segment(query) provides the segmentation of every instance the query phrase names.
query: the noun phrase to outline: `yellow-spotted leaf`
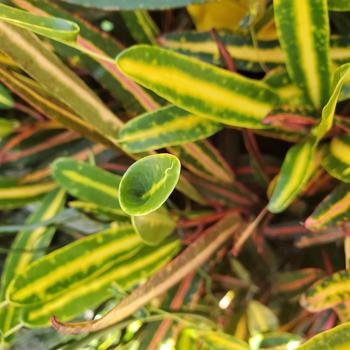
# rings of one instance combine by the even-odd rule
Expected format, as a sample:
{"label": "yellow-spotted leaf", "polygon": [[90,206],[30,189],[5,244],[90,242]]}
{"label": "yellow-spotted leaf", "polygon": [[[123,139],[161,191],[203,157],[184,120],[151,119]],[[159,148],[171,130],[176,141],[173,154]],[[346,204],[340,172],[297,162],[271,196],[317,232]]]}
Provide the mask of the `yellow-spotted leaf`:
{"label": "yellow-spotted leaf", "polygon": [[0,182],[0,208],[14,208],[21,207],[26,204],[34,202],[40,199],[47,193],[51,191],[58,186],[56,183],[52,181],[48,182],[36,183],[29,185],[19,185],[11,184],[8,186],[3,186]]}
{"label": "yellow-spotted leaf", "polygon": [[[219,37],[227,50],[234,60],[237,69],[248,71],[263,71],[263,67],[271,68],[277,66],[284,66],[286,63],[286,55],[280,45],[278,40],[252,40],[250,36],[241,36],[225,32],[219,32]],[[197,57],[206,61],[216,64],[223,64],[219,55],[217,44],[213,39],[212,35],[208,32],[181,31],[180,32],[165,34],[158,38],[158,42],[163,46],[191,56]],[[339,35],[330,37],[330,55],[332,62],[338,65],[348,62],[350,58],[349,37]]]}
{"label": "yellow-spotted leaf", "polygon": [[115,223],[104,231],[76,241],[56,250],[31,264],[25,271],[17,276],[11,283],[7,292],[7,299],[12,303],[19,305],[27,305],[40,304],[51,300],[84,283],[91,278],[98,276],[107,271],[117,262],[124,262],[137,253],[143,246],[142,242],[131,226],[127,224],[119,225]]}
{"label": "yellow-spotted leaf", "polygon": [[350,219],[350,184],[340,184],[318,205],[311,215],[307,219],[304,226],[310,230],[316,231],[330,227],[342,224]]}
{"label": "yellow-spotted leaf", "polygon": [[88,332],[100,330],[110,326],[126,318],[153,299],[166,291],[180,281],[191,272],[195,270],[200,266],[239,228],[240,224],[238,217],[233,215],[225,217],[208,229],[193,243],[164,268],[154,275],[145,283],[135,290],[119,304],[103,317],[98,320],[83,322],[64,323],[57,320],[53,320],[53,325],[58,331],[69,334]]}
{"label": "yellow-spotted leaf", "polygon": [[261,129],[267,128],[261,121],[279,102],[278,95],[261,82],[218,68],[195,59],[165,49],[143,45],[137,45],[124,51],[117,57],[116,62],[118,66],[126,75],[165,98],[174,104],[199,116],[237,127],[247,127]]}
{"label": "yellow-spotted leaf", "polygon": [[280,173],[278,176],[277,181],[268,205],[269,212],[278,213],[289,207],[288,206],[302,190],[306,184],[315,167],[314,148],[315,141],[311,138],[299,144],[292,146],[289,150],[282,165]]}
{"label": "yellow-spotted leaf", "polygon": [[176,347],[177,350],[194,350],[198,349],[213,350],[248,350],[250,349],[247,343],[234,337],[234,336],[221,332],[217,331],[203,330],[190,328],[186,328],[181,331]]}
{"label": "yellow-spotted leaf", "polygon": [[318,312],[335,306],[349,299],[350,299],[350,271],[346,270],[342,271],[339,271],[318,281],[307,290],[301,297],[300,302],[302,306],[306,309],[311,312]]}
{"label": "yellow-spotted leaf", "polygon": [[349,184],[350,180],[350,136],[346,135],[342,135],[344,136],[334,137],[331,141],[329,147],[327,148],[325,156],[322,161],[322,166],[326,169],[329,174],[338,179]]}
{"label": "yellow-spotted leaf", "polygon": [[336,327],[329,330],[316,335],[296,349],[301,350],[345,350],[349,349],[350,345],[350,323],[346,323]]}
{"label": "yellow-spotted leaf", "polygon": [[150,213],[161,207],[161,206],[168,198],[174,189],[179,179],[181,166],[178,158],[170,154],[158,154],[145,157],[139,160],[129,167],[122,179],[119,186],[119,199],[121,208],[129,215],[145,215]]}
{"label": "yellow-spotted leaf", "polygon": [[22,10],[2,4],[0,4],[0,20],[13,24],[22,28],[30,30],[36,33],[61,42],[75,42],[79,33],[79,28],[77,24],[68,20],[60,18],[42,16],[38,16]]}
{"label": "yellow-spotted leaf", "polygon": [[210,136],[222,129],[221,125],[212,121],[198,116],[180,109],[174,106],[169,106],[144,114],[133,119],[127,123],[120,130],[118,134],[118,141],[127,152],[134,153],[157,149],[169,146],[177,145],[205,138]]}
{"label": "yellow-spotted leaf", "polygon": [[276,0],[274,4],[275,19],[280,43],[286,55],[286,61],[287,69],[292,79],[298,87],[302,89],[316,108],[319,109],[325,105],[329,97],[331,85],[329,42],[330,32],[328,18],[327,0]]}
{"label": "yellow-spotted leaf", "polygon": [[99,168],[96,166],[91,165],[86,162],[78,161],[71,158],[58,158],[52,165],[52,175],[59,184],[67,190],[67,192],[79,199],[94,203],[100,206],[115,209],[120,208],[118,198],[118,188],[121,178],[121,177]]}
{"label": "yellow-spotted leaf", "polygon": [[279,324],[278,319],[271,309],[259,302],[254,300],[252,300],[248,305],[247,313],[248,321],[248,326],[251,337],[257,334],[264,333],[274,331],[278,328]]}
{"label": "yellow-spotted leaf", "polygon": [[[114,296],[113,286],[115,285],[124,290],[128,290],[157,271],[177,254],[180,248],[180,241],[166,241],[155,247],[143,247],[132,256],[125,260],[121,261],[117,259],[113,262],[102,273],[87,280],[66,291],[49,301],[39,304],[22,308],[22,319],[24,324],[29,327],[46,327],[50,325],[50,319],[54,316],[65,321],[71,320],[86,310],[97,306]],[[81,266],[76,268],[83,269],[83,261]]]}
{"label": "yellow-spotted leaf", "polygon": [[328,6],[329,10],[334,11],[350,11],[350,2],[347,0],[328,0]]}
{"label": "yellow-spotted leaf", "polygon": [[[7,256],[1,278],[1,287],[0,300],[4,302],[8,286],[13,278],[23,272],[31,262],[37,259],[44,254],[46,249],[50,243],[56,228],[54,226],[48,227],[43,226],[33,229],[25,229],[18,233],[11,247],[11,251]],[[65,192],[61,189],[57,189],[47,195],[26,222],[28,224],[37,223],[41,221],[47,221],[57,214],[62,208],[65,201]],[[12,305],[5,305],[0,310],[0,332],[4,335],[11,331],[14,327],[20,323],[20,309]]]}
{"label": "yellow-spotted leaf", "polygon": [[132,217],[132,223],[135,230],[140,236],[145,243],[149,245],[157,245],[173,232],[176,226],[176,218],[172,217],[164,207],[160,207],[159,209],[150,213],[146,215],[140,215]]}
{"label": "yellow-spotted leaf", "polygon": [[[5,109],[12,108],[14,105],[14,101],[10,93],[4,86],[0,84],[0,109]],[[0,135],[1,137],[1,133]]]}

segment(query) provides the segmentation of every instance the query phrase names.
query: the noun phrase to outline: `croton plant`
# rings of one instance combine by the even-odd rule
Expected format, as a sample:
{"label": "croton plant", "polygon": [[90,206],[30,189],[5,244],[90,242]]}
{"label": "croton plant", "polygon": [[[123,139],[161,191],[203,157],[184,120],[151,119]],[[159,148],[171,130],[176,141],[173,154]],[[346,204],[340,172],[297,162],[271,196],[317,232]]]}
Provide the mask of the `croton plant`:
{"label": "croton plant", "polygon": [[0,301],[0,349],[37,349],[232,350],[257,349],[345,350],[350,348],[350,0],[16,0],[0,2],[0,262],[1,278]]}

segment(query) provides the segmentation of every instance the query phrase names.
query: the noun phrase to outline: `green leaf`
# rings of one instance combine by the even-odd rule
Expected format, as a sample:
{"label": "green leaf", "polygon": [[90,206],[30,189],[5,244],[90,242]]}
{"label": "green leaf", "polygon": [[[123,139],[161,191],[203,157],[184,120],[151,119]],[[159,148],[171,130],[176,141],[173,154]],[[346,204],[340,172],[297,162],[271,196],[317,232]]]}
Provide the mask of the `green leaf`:
{"label": "green leaf", "polygon": [[63,42],[75,42],[79,33],[79,26],[75,23],[61,18],[38,16],[22,10],[2,4],[0,4],[0,18],[1,20],[15,25],[52,39]]}
{"label": "green leaf", "polygon": [[339,67],[338,67],[334,74],[333,80],[332,93],[327,103],[322,110],[322,117],[320,123],[312,130],[312,134],[316,136],[318,143],[322,139],[331,128],[333,123],[334,115],[337,103],[344,83],[349,75],[350,71],[350,64],[345,64]]}
{"label": "green leaf", "polygon": [[15,120],[10,120],[2,118],[0,118],[0,140],[5,136],[13,132],[15,128],[19,125],[17,121]]}
{"label": "green leaf", "polygon": [[[58,2],[51,2],[47,0],[40,0],[20,1],[12,0],[16,5],[37,15],[47,14],[49,16],[61,17],[77,23],[80,27],[79,40],[76,45],[68,45],[73,47],[52,42],[56,51],[68,60],[75,66],[86,70],[104,87],[123,105],[126,110],[135,113],[140,113],[146,110],[157,108],[159,106],[148,93],[131,80],[124,76],[116,66],[105,59],[103,59],[98,54],[104,55],[104,57],[116,57],[123,47],[123,45],[105,32],[103,33],[97,28],[88,23],[80,17],[78,13],[73,13],[59,6]],[[86,49],[92,50],[97,55],[87,55]]]}
{"label": "green leaf", "polygon": [[141,43],[152,44],[156,44],[156,38],[159,34],[159,29],[154,21],[147,11],[143,10],[136,10],[134,11],[122,11],[121,14],[125,23],[129,30],[131,35],[135,40],[136,42]]}
{"label": "green leaf", "polygon": [[143,0],[100,0],[97,2],[93,0],[62,0],[69,3],[87,7],[97,8],[109,11],[122,10],[147,9],[153,10],[160,9],[166,9],[171,8],[182,7],[192,3],[203,3],[208,0]]}
{"label": "green leaf", "polygon": [[274,189],[268,205],[269,212],[278,213],[286,209],[289,205],[303,189],[307,182],[315,166],[314,153],[314,139],[309,139],[301,143],[292,146],[288,151],[281,168],[280,173],[278,176],[277,183]]}
{"label": "green leaf", "polygon": [[27,307],[22,309],[23,313],[22,318],[24,324],[29,327],[46,327],[50,325],[50,319],[54,315],[60,319],[67,321],[73,319],[84,311],[98,306],[115,295],[113,288],[117,287],[123,290],[128,290],[153,274],[168,262],[173,256],[177,254],[180,248],[180,241],[166,241],[156,247],[143,247],[132,256],[125,260],[117,259],[113,262],[99,275],[85,281],[57,296],[53,299],[44,303]]}
{"label": "green leaf", "polygon": [[286,55],[286,59],[287,69],[292,79],[299,88],[308,96],[310,100],[317,109],[322,108],[326,103],[330,95],[331,81],[331,74],[329,46],[330,32],[328,17],[327,0],[278,0],[274,2],[274,11],[276,24],[280,43]]}
{"label": "green leaf", "polygon": [[247,127],[260,129],[267,128],[261,121],[279,102],[279,96],[261,82],[218,68],[195,59],[164,49],[143,45],[137,45],[122,52],[116,59],[117,66],[127,75],[142,85],[152,90],[176,105],[195,114],[221,123],[239,127]]}
{"label": "green leaf", "polygon": [[106,137],[106,136],[98,132],[93,126],[82,119],[69,108],[56,99],[49,95],[46,90],[41,87],[40,85],[30,78],[21,74],[9,70],[4,68],[0,67],[0,79],[16,94],[26,101],[30,105],[44,115],[55,120],[71,129],[76,131],[88,139],[110,145],[110,143]]}
{"label": "green leaf", "polygon": [[114,209],[120,208],[118,198],[118,187],[121,180],[121,177],[82,161],[77,161],[71,158],[58,158],[52,165],[52,175],[56,181],[72,195],[78,199],[94,203],[99,206]]}
{"label": "green leaf", "polygon": [[302,306],[311,312],[318,312],[335,306],[349,299],[350,297],[350,271],[345,270],[343,271],[339,271],[318,281],[309,288],[301,297],[300,302]]}
{"label": "green leaf", "polygon": [[57,183],[51,181],[49,182],[37,183],[29,185],[12,185],[5,187],[0,187],[0,208],[17,208],[22,206],[26,204],[34,202],[38,200],[44,195],[52,190],[57,187]]}
{"label": "green leaf", "polygon": [[350,219],[350,184],[340,184],[319,204],[313,212],[307,219],[304,224],[306,228],[310,230],[315,231],[321,230],[326,228],[334,226],[338,226],[342,224]]}
{"label": "green leaf", "polygon": [[221,220],[204,232],[200,237],[163,269],[154,275],[144,284],[135,290],[119,304],[102,318],[98,320],[87,322],[65,323],[55,320],[53,326],[59,331],[69,334],[94,331],[103,329],[120,321],[137,311],[141,307],[156,297],[162,294],[204,263],[224,242],[232,236],[240,226],[239,219],[235,216],[226,216]]}
{"label": "green leaf", "polygon": [[342,135],[344,136],[334,137],[331,141],[329,147],[326,148],[325,156],[322,161],[322,165],[327,171],[330,175],[346,183],[350,183],[350,135]]}
{"label": "green leaf", "polygon": [[176,226],[176,222],[175,218],[171,217],[167,211],[164,207],[160,207],[160,208],[146,215],[140,215],[132,217],[132,223],[135,230],[140,236],[145,243],[149,245],[157,245],[173,232]]}
{"label": "green leaf", "polygon": [[[34,229],[25,229],[18,233],[14,241],[11,246],[11,251],[7,256],[1,277],[1,289],[0,300],[4,302],[7,289],[10,282],[27,268],[30,263],[45,254],[45,249],[48,247],[55,232],[55,227],[41,227]],[[63,207],[65,200],[65,192],[61,189],[57,189],[50,193],[43,199],[34,212],[25,223],[30,224],[48,220],[55,216]],[[0,309],[0,327],[1,333],[5,335],[15,326],[20,323],[19,315],[20,317],[19,309],[11,305],[6,305]]]}
{"label": "green leaf", "polygon": [[120,207],[129,215],[146,215],[158,209],[167,199],[174,189],[179,179],[181,165],[177,157],[169,154],[158,154],[145,157],[139,160],[129,167],[122,179],[119,186]]}
{"label": "green leaf", "polygon": [[347,350],[350,346],[350,323],[346,323],[336,327],[329,330],[316,335],[309,340],[298,348],[298,350],[342,350]]}
{"label": "green leaf", "polygon": [[49,50],[45,44],[38,40],[35,35],[27,31],[4,22],[0,21],[0,40],[2,44],[2,50],[9,56],[34,79],[38,82],[53,96],[71,108],[76,113],[91,124],[101,133],[114,140],[118,128],[123,124],[102,102],[96,94],[75,74],[65,65]]}
{"label": "green leaf", "polygon": [[350,4],[348,0],[328,0],[328,6],[329,10],[334,11],[350,11]]}
{"label": "green leaf", "polygon": [[314,268],[306,268],[298,270],[278,272],[275,277],[274,282],[274,293],[284,294],[290,297],[298,295],[318,279],[323,276],[322,270]]}
{"label": "green leaf", "polygon": [[247,312],[248,322],[248,326],[251,337],[257,334],[264,333],[274,331],[279,327],[279,323],[278,319],[271,309],[257,301],[253,300],[249,302]]}
{"label": "green leaf", "polygon": [[118,134],[118,142],[125,150],[131,153],[135,153],[163,148],[163,147],[177,145],[196,140],[203,139],[212,135],[222,129],[221,125],[180,109],[174,106],[166,106],[166,107],[144,114],[133,119],[127,123],[120,130]]}
{"label": "green leaf", "polygon": [[[281,66],[286,64],[286,55],[280,45],[278,40],[254,40],[249,36],[237,35],[224,31],[219,33],[219,37],[234,60],[237,69],[245,71],[249,71],[264,72],[263,66],[270,68]],[[173,33],[165,34],[158,38],[158,42],[163,46],[191,56],[197,57],[208,62],[219,65],[223,64],[218,51],[217,45],[210,32],[181,31]],[[330,57],[335,64],[342,64],[348,62],[350,58],[349,37],[336,35],[330,37]]]}
{"label": "green leaf", "polygon": [[301,343],[303,339],[299,335],[295,334],[288,333],[282,332],[271,332],[273,333],[260,334],[251,339],[250,343],[251,347],[251,350],[266,350],[270,349],[279,350],[300,349],[295,347]]}
{"label": "green leaf", "polygon": [[171,153],[175,155],[181,160],[182,164],[194,174],[195,174],[202,178],[216,182],[220,182],[232,184],[234,181],[234,173],[226,161],[217,149],[207,140],[203,140],[184,144],[180,146],[173,146],[168,148]]}
{"label": "green leaf", "polygon": [[[10,92],[2,85],[0,83],[0,109],[6,109],[13,108],[14,104],[14,100],[13,99]],[[0,135],[1,137],[1,133],[0,131]]]}
{"label": "green leaf", "polygon": [[104,231],[76,241],[54,251],[33,263],[22,273],[13,280],[8,288],[7,295],[8,300],[12,303],[25,306],[42,303],[53,299],[62,294],[95,277],[100,275],[106,271],[117,262],[122,262],[134,255],[141,249],[143,245],[139,237],[134,231],[131,225],[120,225],[113,223],[110,227]]}

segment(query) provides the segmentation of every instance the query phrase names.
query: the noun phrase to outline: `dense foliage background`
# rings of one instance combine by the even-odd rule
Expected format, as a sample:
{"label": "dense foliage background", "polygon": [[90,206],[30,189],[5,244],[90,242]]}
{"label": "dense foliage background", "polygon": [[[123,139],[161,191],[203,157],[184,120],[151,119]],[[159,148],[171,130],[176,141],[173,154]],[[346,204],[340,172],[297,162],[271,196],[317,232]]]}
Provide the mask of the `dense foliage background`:
{"label": "dense foliage background", "polygon": [[213,349],[344,350],[350,343],[350,245],[348,221],[350,216],[350,73],[350,6],[347,0],[222,0],[207,2],[203,0],[61,0],[13,0],[0,2],[0,265],[1,273],[0,310],[1,349],[119,349],[170,350]]}

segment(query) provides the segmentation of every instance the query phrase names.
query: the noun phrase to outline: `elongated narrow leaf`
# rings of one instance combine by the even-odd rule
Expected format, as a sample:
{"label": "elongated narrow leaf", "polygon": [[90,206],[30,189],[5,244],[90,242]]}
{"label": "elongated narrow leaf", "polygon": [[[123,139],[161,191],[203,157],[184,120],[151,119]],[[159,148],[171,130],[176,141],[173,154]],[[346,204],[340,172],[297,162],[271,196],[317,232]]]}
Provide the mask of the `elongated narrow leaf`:
{"label": "elongated narrow leaf", "polygon": [[180,109],[174,106],[168,106],[152,112],[147,113],[133,119],[127,123],[120,130],[118,134],[118,142],[122,145],[124,149],[131,153],[134,153],[158,149],[163,147],[176,145],[205,138],[211,136],[223,127],[219,124]]}
{"label": "elongated narrow leaf", "polygon": [[123,45],[107,34],[100,31],[89,23],[83,20],[80,16],[64,9],[57,4],[46,0],[25,1],[21,0],[12,0],[16,5],[37,15],[47,15],[65,18],[78,24],[81,28],[75,49],[62,45],[53,43],[56,50],[60,55],[68,59],[75,58],[70,62],[78,67],[88,70],[99,83],[103,86],[129,111],[136,113],[140,113],[146,110],[156,109],[158,105],[149,94],[130,79],[125,76],[114,64],[102,59],[97,55],[86,55],[86,53],[77,51],[76,49],[87,49],[97,54],[107,57],[114,57],[120,52]]}
{"label": "elongated narrow leaf", "polygon": [[329,10],[334,11],[350,11],[350,4],[348,0],[328,0],[328,6]]}
{"label": "elongated narrow leaf", "polygon": [[[29,263],[37,259],[46,252],[44,251],[50,243],[53,235],[55,231],[55,227],[41,227],[34,229],[24,230],[18,233],[11,247],[12,251],[7,256],[1,278],[1,291],[0,298],[4,302],[7,289],[9,284],[13,278],[25,270]],[[57,214],[61,209],[65,200],[65,195],[63,189],[57,189],[46,196],[35,211],[26,222],[30,224],[48,220]],[[2,334],[6,336],[7,333],[20,322],[20,310],[12,305],[6,305],[0,309],[0,329]]]}
{"label": "elongated narrow leaf", "polygon": [[183,165],[193,173],[205,179],[211,180],[216,182],[231,183],[234,181],[233,171],[219,152],[209,141],[205,140],[184,144],[180,146],[173,146],[168,148],[170,152],[178,157],[181,161]]}
{"label": "elongated narrow leaf", "polygon": [[345,135],[337,137],[333,138],[329,146],[326,150],[325,156],[322,161],[322,166],[326,169],[329,174],[338,179],[349,184],[350,180],[350,136]]}
{"label": "elongated narrow leaf", "polygon": [[346,270],[334,273],[330,276],[325,277],[317,282],[306,291],[302,296],[300,302],[302,306],[311,312],[317,312],[336,306],[336,305],[345,301],[350,298],[350,272]]}
{"label": "elongated narrow leaf", "polygon": [[79,199],[94,203],[100,206],[115,209],[120,208],[118,198],[118,188],[121,178],[121,177],[82,161],[77,161],[71,158],[58,158],[52,165],[52,175],[56,181],[72,195]]}
{"label": "elongated narrow leaf", "polygon": [[76,41],[79,32],[79,28],[77,24],[61,18],[38,16],[22,10],[2,4],[0,4],[0,19],[4,21],[18,26],[25,29],[28,29],[36,33],[58,41],[67,42],[72,42]]}
{"label": "elongated narrow leaf", "polygon": [[313,268],[306,268],[298,270],[293,271],[281,272],[276,274],[276,278],[274,282],[274,291],[277,293],[285,294],[289,296],[293,296],[299,294],[305,290],[309,286],[317,280],[323,275],[322,270]]}
{"label": "elongated narrow leaf", "polygon": [[96,275],[95,276],[99,275],[117,261],[124,261],[129,257],[135,254],[142,246],[141,241],[130,225],[121,225],[113,224],[110,228],[102,232],[74,242],[69,244],[62,248],[58,249],[33,263],[25,271],[12,281],[7,294],[9,300],[14,303],[20,305],[26,305],[37,304],[54,299],[58,295],[62,294]]}
{"label": "elongated narrow leaf", "polygon": [[109,11],[122,10],[147,9],[154,10],[159,9],[163,9],[181,7],[185,6],[192,3],[202,3],[207,0],[150,0],[146,1],[144,0],[140,1],[136,0],[101,0],[97,2],[93,0],[63,0],[63,1],[81,6],[101,9]]}
{"label": "elongated narrow leaf", "polygon": [[159,208],[167,199],[174,189],[179,179],[181,165],[177,157],[169,154],[159,154],[145,157],[139,160],[129,167],[127,171],[124,175],[120,183],[119,190],[120,206],[128,215],[145,215]]}
{"label": "elongated narrow leaf", "polygon": [[141,281],[150,276],[168,262],[178,251],[180,247],[179,241],[166,241],[156,247],[144,247],[134,255],[128,259],[123,261],[115,261],[104,273],[89,280],[85,284],[80,284],[48,302],[23,309],[23,314],[22,318],[25,325],[29,327],[39,327],[48,326],[53,315],[63,320],[70,320],[77,316],[87,309],[90,309],[113,297],[113,285],[115,284],[124,290],[128,290]]}
{"label": "elongated narrow leaf", "polygon": [[37,201],[44,195],[52,190],[58,186],[55,182],[44,182],[28,185],[17,185],[5,187],[0,187],[0,207],[5,208],[14,208],[23,206],[25,204]]}
{"label": "elongated narrow leaf", "polygon": [[159,209],[153,212],[146,215],[132,216],[132,223],[135,230],[140,236],[145,243],[151,245],[157,245],[173,232],[176,226],[176,219],[170,216],[165,207],[160,207]]}
{"label": "elongated narrow leaf", "polygon": [[305,227],[311,230],[315,230],[315,231],[333,226],[340,225],[350,219],[350,184],[341,184],[334,189],[316,208],[313,213],[309,216],[305,222]]}
{"label": "elongated narrow leaf", "polygon": [[229,72],[202,62],[168,50],[144,45],[138,45],[124,51],[117,57],[117,65],[125,74],[144,86],[152,90],[176,105],[195,114],[226,124],[238,127],[267,128],[260,122],[279,102],[278,96],[261,82],[243,77],[235,73]]}
{"label": "elongated narrow leaf", "polygon": [[4,22],[0,22],[0,39],[2,43],[2,50],[14,60],[18,64],[31,76],[39,82],[52,95],[67,105],[81,117],[91,123],[95,128],[109,137],[114,138],[117,130],[122,124],[120,120],[109,110],[105,106],[95,93],[87,87],[87,85],[74,74],[40,41],[32,33]]}
{"label": "elongated narrow leaf", "polygon": [[350,321],[350,301],[348,300],[344,302],[339,304],[334,307],[334,311],[335,311],[341,323],[348,322]]}
{"label": "elongated narrow leaf", "polygon": [[310,99],[315,107],[319,109],[325,105],[329,97],[331,84],[330,66],[329,43],[330,32],[328,20],[327,0],[278,0],[274,2],[274,11],[278,34],[281,45],[286,55],[287,70],[295,83],[301,88]]}
{"label": "elongated narrow leaf", "polygon": [[[286,56],[279,44],[278,40],[260,40],[254,41],[248,36],[242,36],[236,35],[226,32],[220,32],[219,37],[234,60],[237,68],[244,71],[263,71],[263,66],[270,68],[277,66],[284,66],[286,62]],[[191,56],[194,56],[214,64],[222,64],[218,51],[217,45],[209,32],[200,32],[184,31],[186,32],[164,34],[157,41],[163,46]],[[345,36],[332,36],[330,39],[330,56],[333,62],[337,64],[342,64],[348,62],[350,58],[349,38]]]}
{"label": "elongated narrow leaf", "polygon": [[129,30],[131,35],[137,43],[154,44],[156,43],[156,38],[159,34],[159,29],[154,21],[147,11],[143,10],[137,10],[133,11],[122,11],[121,14],[123,18],[125,23]]}
{"label": "elongated narrow leaf", "polygon": [[14,105],[14,101],[9,91],[2,85],[0,85],[0,109],[5,109],[12,108]]}
{"label": "elongated narrow leaf", "polygon": [[51,119],[55,120],[71,129],[76,131],[80,134],[89,139],[106,144],[110,144],[107,138],[96,130],[94,126],[82,119],[65,105],[56,99],[50,96],[38,83],[24,75],[13,72],[4,68],[0,67],[0,80],[17,95],[23,99],[33,107],[33,108]]}
{"label": "elongated narrow leaf", "polygon": [[320,123],[311,131],[316,137],[318,143],[322,139],[331,128],[333,123],[334,115],[336,107],[345,79],[349,76],[350,72],[350,64],[344,64],[337,69],[334,74],[333,80],[332,93],[327,103],[322,110],[322,117]]}
{"label": "elongated narrow leaf", "polygon": [[305,343],[298,348],[298,350],[324,350],[328,349],[337,350],[344,350],[350,347],[350,323],[345,323],[345,324],[338,326],[327,331],[321,333],[313,337]]}
{"label": "elongated narrow leaf", "polygon": [[283,211],[295,198],[300,192],[306,184],[313,170],[314,156],[314,139],[309,139],[309,140],[291,147],[288,152],[283,163],[277,182],[276,186],[271,197],[267,208],[273,213],[277,213]]}
{"label": "elongated narrow leaf", "polygon": [[206,261],[238,228],[240,224],[237,217],[233,216],[227,216],[206,231],[201,237],[168,265],[150,278],[147,282],[137,289],[101,319],[84,323],[62,323],[53,319],[53,326],[59,331],[69,334],[94,331],[105,328],[131,315],[141,307],[176,284],[189,273],[196,269]]}

